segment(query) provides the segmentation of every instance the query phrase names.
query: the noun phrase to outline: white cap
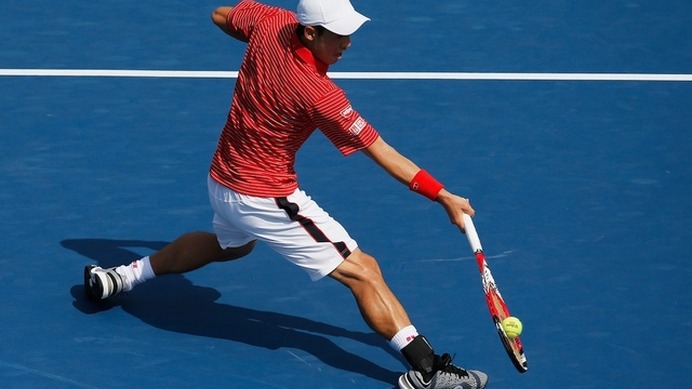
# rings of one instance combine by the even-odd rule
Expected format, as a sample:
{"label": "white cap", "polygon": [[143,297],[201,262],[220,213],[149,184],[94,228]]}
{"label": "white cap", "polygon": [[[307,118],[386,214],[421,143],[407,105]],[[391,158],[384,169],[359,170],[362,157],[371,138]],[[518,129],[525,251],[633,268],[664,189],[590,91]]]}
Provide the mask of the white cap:
{"label": "white cap", "polygon": [[305,26],[322,26],[334,33],[339,35],[348,36],[354,33],[361,25],[370,20],[369,18],[357,12],[351,4],[349,0],[300,0],[297,9],[297,17],[300,23]]}

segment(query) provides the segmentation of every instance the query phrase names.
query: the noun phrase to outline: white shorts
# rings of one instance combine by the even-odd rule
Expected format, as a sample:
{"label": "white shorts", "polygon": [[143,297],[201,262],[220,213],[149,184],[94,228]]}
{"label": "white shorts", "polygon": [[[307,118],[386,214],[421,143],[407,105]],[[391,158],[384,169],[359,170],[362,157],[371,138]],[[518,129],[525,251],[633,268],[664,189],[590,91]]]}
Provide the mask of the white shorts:
{"label": "white shorts", "polygon": [[240,194],[218,183],[209,176],[208,181],[209,198],[214,211],[213,226],[221,248],[240,247],[256,239],[265,243],[289,261],[305,270],[313,281],[317,280],[329,274],[341,264],[357,247],[357,242],[351,238],[341,224],[334,219],[301,190],[297,190],[287,197],[271,198],[257,197]]}

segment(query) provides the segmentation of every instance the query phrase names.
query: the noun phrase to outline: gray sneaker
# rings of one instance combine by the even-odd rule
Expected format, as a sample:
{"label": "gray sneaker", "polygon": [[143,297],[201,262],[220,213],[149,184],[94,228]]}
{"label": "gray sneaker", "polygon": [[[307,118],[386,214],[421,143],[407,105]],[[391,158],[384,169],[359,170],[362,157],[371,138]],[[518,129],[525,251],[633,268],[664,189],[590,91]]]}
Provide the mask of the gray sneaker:
{"label": "gray sneaker", "polygon": [[86,296],[95,302],[112,297],[114,297],[122,293],[126,286],[123,278],[114,268],[104,269],[98,266],[93,265],[89,265],[84,268],[84,288]]}
{"label": "gray sneaker", "polygon": [[425,382],[421,373],[416,370],[411,370],[399,377],[398,384],[400,389],[481,389],[485,387],[488,381],[488,376],[483,372],[471,370],[467,371],[451,363],[452,359],[448,353],[441,356],[436,356],[435,367],[436,371],[429,382]]}

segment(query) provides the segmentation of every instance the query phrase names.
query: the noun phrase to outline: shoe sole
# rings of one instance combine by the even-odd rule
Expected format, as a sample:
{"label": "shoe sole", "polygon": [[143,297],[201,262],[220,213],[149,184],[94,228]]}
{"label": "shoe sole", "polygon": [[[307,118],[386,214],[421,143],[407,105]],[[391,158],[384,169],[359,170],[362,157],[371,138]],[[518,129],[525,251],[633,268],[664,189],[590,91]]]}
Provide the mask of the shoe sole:
{"label": "shoe sole", "polygon": [[[455,386],[455,389],[471,389],[475,388],[480,389],[484,389],[488,382],[488,377],[485,373],[477,372],[479,371],[468,370],[469,377],[473,377],[477,384],[477,385],[472,384],[467,382]],[[399,389],[417,389],[417,387],[411,380],[408,376],[408,372],[399,377],[398,384]]]}
{"label": "shoe sole", "polygon": [[399,377],[398,384],[398,388],[401,389],[415,389],[417,388],[411,383],[409,378],[408,377],[408,373],[405,373]]}
{"label": "shoe sole", "polygon": [[98,277],[92,277],[92,270],[98,267],[94,265],[87,265],[84,269],[84,291],[87,298],[94,302],[101,301],[103,292],[103,287]]}

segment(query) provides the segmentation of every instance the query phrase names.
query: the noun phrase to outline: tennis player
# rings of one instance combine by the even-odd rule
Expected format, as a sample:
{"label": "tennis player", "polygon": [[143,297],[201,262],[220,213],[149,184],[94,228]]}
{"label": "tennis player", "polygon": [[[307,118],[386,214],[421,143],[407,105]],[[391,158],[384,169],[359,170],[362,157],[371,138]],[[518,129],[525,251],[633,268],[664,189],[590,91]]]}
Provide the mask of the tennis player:
{"label": "tennis player", "polygon": [[300,188],[294,166],[297,151],[315,130],[319,129],[344,156],[361,151],[393,177],[414,191],[442,205],[453,223],[463,230],[462,215],[475,213],[469,201],[448,191],[431,175],[388,145],[371,124],[352,107],[344,92],[327,75],[328,67],[340,60],[351,43],[350,37],[369,19],[355,10],[348,0],[300,0],[296,13],[248,0],[244,0],[235,6],[218,7],[212,14],[212,22],[230,36],[248,44],[239,73],[227,121],[221,134],[208,176],[208,194],[214,212],[213,223],[214,233],[196,232],[183,235],[156,253],[119,267],[106,269],[93,265],[85,266],[85,292],[95,301],[114,297],[155,276],[188,272],[213,262],[233,260],[248,255],[258,241],[270,247],[289,261],[305,270],[313,281],[328,276],[346,286],[352,293],[366,323],[400,352],[411,365],[411,370],[401,376],[397,385],[403,389],[425,389],[484,388],[488,377],[480,371],[465,370],[453,364],[449,354],[438,355],[412,324],[406,311],[386,283],[375,258],[363,252],[347,231]]}

